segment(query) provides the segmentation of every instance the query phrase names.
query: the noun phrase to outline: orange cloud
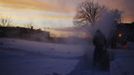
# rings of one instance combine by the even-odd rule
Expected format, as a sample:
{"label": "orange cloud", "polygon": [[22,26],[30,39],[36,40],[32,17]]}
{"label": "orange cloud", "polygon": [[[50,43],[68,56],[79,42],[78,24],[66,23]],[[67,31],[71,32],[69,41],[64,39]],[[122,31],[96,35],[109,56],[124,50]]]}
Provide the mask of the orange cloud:
{"label": "orange cloud", "polygon": [[[84,1],[82,0],[0,0],[0,11],[1,9],[0,15],[3,14],[8,16],[15,17],[16,19],[20,18],[18,19],[25,19],[29,18],[31,19],[35,18],[36,19],[40,19],[44,20],[47,19],[52,21],[55,20],[59,19],[62,20],[62,19],[65,20],[72,19],[74,15],[70,15],[70,14],[74,14],[75,12],[75,8],[78,4],[78,1]],[[133,0],[130,1],[130,0],[101,0],[101,3],[99,0],[98,2],[102,4],[105,4],[107,7],[112,8],[117,8],[122,10],[126,13],[124,15],[124,20],[129,21],[134,21],[134,16],[133,14],[134,10],[133,12],[133,4],[131,4],[129,4],[134,2],[130,2]],[[42,13],[37,13],[34,11],[38,11]],[[64,15],[63,15],[59,13],[64,13]],[[8,11],[3,11],[3,10],[7,10]],[[56,22],[59,23],[60,23],[60,21]],[[49,13],[53,12],[52,14]],[[132,5],[131,7],[130,5],[131,5]],[[47,11],[48,13],[46,13]]]}
{"label": "orange cloud", "polygon": [[73,11],[73,8],[69,7],[64,7],[64,9],[60,9],[63,8],[59,5],[61,4],[54,3],[50,1],[49,2],[45,1],[47,2],[43,1],[29,0],[20,0],[22,1],[18,0],[0,0],[0,4],[4,5],[4,8],[6,6],[7,7],[21,9],[28,9],[26,8],[31,9],[35,9],[49,11],[55,11],[66,12]]}
{"label": "orange cloud", "polygon": [[126,16],[123,20],[123,22],[128,23],[130,23],[134,21],[134,17],[129,16],[131,17]]}

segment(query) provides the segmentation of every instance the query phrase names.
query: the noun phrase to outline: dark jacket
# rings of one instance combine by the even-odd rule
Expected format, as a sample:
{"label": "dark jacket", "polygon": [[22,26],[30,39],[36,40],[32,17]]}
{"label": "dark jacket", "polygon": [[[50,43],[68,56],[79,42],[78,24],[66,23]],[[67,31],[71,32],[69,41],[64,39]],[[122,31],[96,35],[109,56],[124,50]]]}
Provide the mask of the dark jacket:
{"label": "dark jacket", "polygon": [[97,31],[94,36],[93,40],[93,44],[97,47],[106,47],[106,39],[104,35],[101,33],[103,32]]}

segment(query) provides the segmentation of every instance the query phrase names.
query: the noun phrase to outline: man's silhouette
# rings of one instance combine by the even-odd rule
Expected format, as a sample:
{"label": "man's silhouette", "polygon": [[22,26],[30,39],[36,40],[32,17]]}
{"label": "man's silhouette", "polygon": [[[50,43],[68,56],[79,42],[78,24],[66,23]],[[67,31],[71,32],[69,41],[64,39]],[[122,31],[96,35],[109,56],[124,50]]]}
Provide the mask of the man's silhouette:
{"label": "man's silhouette", "polygon": [[106,45],[107,47],[106,43],[106,39],[102,32],[99,30],[98,29],[95,33],[94,37],[93,38],[93,43],[95,47],[95,49],[93,59],[93,64],[96,65],[94,66],[99,65],[100,68],[103,69],[109,69],[109,56],[106,50]]}

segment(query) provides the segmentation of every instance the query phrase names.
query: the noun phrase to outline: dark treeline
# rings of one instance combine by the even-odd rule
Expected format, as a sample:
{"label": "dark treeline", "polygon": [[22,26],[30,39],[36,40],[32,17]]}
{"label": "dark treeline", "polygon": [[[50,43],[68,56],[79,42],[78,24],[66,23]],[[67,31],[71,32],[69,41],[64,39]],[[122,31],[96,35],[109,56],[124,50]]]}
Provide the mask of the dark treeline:
{"label": "dark treeline", "polygon": [[49,32],[40,30],[41,29],[33,29],[31,26],[31,28],[17,27],[0,27],[0,38],[16,38],[29,40],[42,41],[49,41],[50,37],[50,36]]}

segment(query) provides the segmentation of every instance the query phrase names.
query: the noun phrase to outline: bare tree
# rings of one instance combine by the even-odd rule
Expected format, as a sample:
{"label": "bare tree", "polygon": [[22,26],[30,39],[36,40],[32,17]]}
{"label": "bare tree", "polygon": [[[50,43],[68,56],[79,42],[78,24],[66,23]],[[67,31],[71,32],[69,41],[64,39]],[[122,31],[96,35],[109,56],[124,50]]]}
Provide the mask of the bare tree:
{"label": "bare tree", "polygon": [[88,24],[94,25],[97,20],[98,20],[102,10],[104,9],[104,6],[100,6],[99,4],[92,1],[87,0],[87,1],[81,3],[78,7],[77,13],[75,17],[74,18],[74,25],[81,25],[79,26],[84,25],[90,25]]}
{"label": "bare tree", "polygon": [[0,26],[4,26],[4,27],[12,25],[11,24],[11,19],[7,18],[0,18]]}

